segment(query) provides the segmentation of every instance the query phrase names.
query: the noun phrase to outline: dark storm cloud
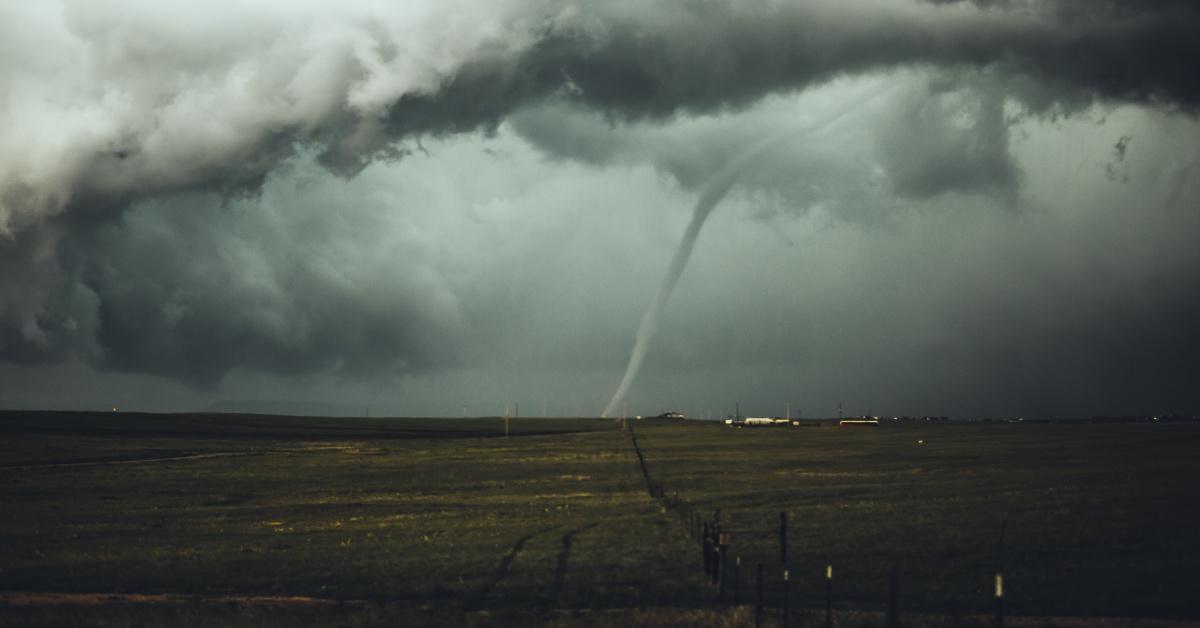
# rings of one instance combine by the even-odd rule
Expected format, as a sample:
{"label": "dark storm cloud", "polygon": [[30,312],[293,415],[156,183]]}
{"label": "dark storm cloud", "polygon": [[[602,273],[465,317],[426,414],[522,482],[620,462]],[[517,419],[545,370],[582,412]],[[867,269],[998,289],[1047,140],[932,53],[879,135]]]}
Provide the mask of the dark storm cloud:
{"label": "dark storm cloud", "polygon": [[989,84],[975,85],[969,79],[952,83],[942,80],[918,86],[896,102],[889,119],[881,126],[877,140],[881,164],[888,172],[894,191],[901,195],[922,199],[949,192],[977,192],[994,195],[1015,204],[1019,186],[1019,170],[1009,152],[1009,123],[1004,110],[1004,94]]}
{"label": "dark storm cloud", "polygon": [[[1006,114],[1004,89],[992,77],[973,72],[910,71],[862,80],[863,85],[828,86],[817,99],[776,98],[757,106],[753,115],[742,114],[686,119],[663,127],[649,122],[615,125],[590,109],[562,103],[525,108],[509,119],[512,129],[553,159],[600,165],[648,163],[695,194],[726,164],[730,154],[762,141],[764,136],[784,135],[811,122],[821,111],[849,111],[849,115],[811,137],[776,143],[739,176],[738,188],[782,202],[760,204],[768,214],[785,205],[788,213],[802,212],[818,204],[834,207],[841,219],[877,223],[888,215],[879,211],[872,187],[885,185],[892,194],[923,201],[946,194],[970,194],[994,197],[1014,206],[1019,196],[1021,172],[1010,152],[1010,127],[1028,116]],[[823,140],[823,136],[839,136],[838,144]]]}
{"label": "dark storm cloud", "polygon": [[[114,368],[163,373],[209,383],[233,366],[282,371],[343,368],[346,359],[365,371],[387,364],[415,370],[450,359],[421,340],[440,317],[423,312],[420,289],[377,302],[358,295],[359,284],[297,275],[286,280],[286,296],[260,304],[261,287],[210,284],[185,298],[173,291],[197,262],[219,264],[225,233],[210,213],[182,204],[196,222],[158,224],[161,231],[188,230],[194,249],[160,250],[122,218],[132,204],[147,212],[174,204],[154,199],[255,195],[274,171],[301,151],[313,151],[327,169],[349,177],[374,160],[399,158],[416,148],[415,138],[493,129],[512,112],[547,99],[567,101],[619,123],[742,108],[771,93],[797,90],[844,75],[911,65],[983,69],[1035,111],[1105,98],[1193,111],[1200,98],[1194,71],[1200,56],[1200,9],[1180,2],[929,3],[894,0],[873,2],[717,2],[584,4],[451,2],[397,9],[283,5],[174,9],[154,3],[129,3],[127,12],[88,3],[32,3],[1,8],[0,79],[8,95],[0,108],[0,260],[0,358],[22,362],[55,360],[72,355]],[[881,135],[880,153],[896,192],[918,198],[962,190],[1012,196],[1019,176],[1007,156],[1001,94],[978,90],[974,113],[963,128],[945,125],[939,97],[915,98],[904,113],[919,126],[893,125]],[[240,277],[244,271],[230,262],[212,277]],[[293,246],[252,231],[265,248]],[[402,260],[398,275],[414,272]],[[686,180],[687,161],[676,170]]]}
{"label": "dark storm cloud", "polygon": [[1158,100],[1193,107],[1200,92],[1191,70],[1200,50],[1193,36],[1200,21],[1200,9],[1169,3],[1128,12],[1118,5],[1092,2],[1087,4],[1025,3],[1002,10],[979,11],[963,7],[928,10],[906,2],[806,3],[686,3],[594,16],[604,27],[597,32],[570,33],[568,37],[548,37],[521,59],[521,74],[557,77],[563,67],[574,82],[578,97],[592,106],[619,114],[633,112],[668,114],[680,108],[698,110],[747,102],[773,90],[799,87],[846,73],[905,64],[984,66],[992,64],[1005,73],[1029,76],[1104,97],[1134,100]]}
{"label": "dark storm cloud", "polygon": [[[97,342],[105,349],[99,363],[108,368],[164,374],[204,387],[215,385],[227,369],[236,367],[285,374],[321,371],[359,379],[378,379],[443,366],[456,359],[457,307],[435,275],[422,265],[424,257],[417,243],[395,242],[395,248],[363,252],[364,247],[378,246],[378,240],[365,237],[365,230],[386,228],[371,207],[345,207],[340,215],[319,202],[270,193],[252,207],[224,208],[207,197],[174,198],[167,207],[142,206],[126,216],[122,229],[106,229],[81,282],[99,301]],[[411,258],[401,274],[393,271],[392,259]]]}

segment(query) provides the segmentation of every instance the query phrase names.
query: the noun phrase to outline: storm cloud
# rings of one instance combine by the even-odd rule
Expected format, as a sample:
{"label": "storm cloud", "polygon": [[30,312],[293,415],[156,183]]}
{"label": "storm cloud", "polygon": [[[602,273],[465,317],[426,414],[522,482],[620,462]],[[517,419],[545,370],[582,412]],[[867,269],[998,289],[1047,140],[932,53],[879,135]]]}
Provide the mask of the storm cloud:
{"label": "storm cloud", "polygon": [[[985,205],[990,212],[1038,215],[1049,202],[1030,182],[1041,159],[1017,154],[1015,133],[1042,132],[1063,120],[1099,121],[1121,106],[1151,112],[1190,135],[1200,92],[1194,71],[1200,58],[1200,10],[1185,2],[937,2],[910,0],[780,2],[566,3],[515,0],[502,2],[368,3],[212,3],[188,8],[152,2],[44,2],[0,7],[0,360],[27,365],[79,362],[105,370],[160,375],[212,390],[233,370],[287,376],[317,373],[351,381],[417,377],[488,362],[492,353],[534,353],[542,363],[570,362],[581,371],[620,369],[607,340],[573,358],[530,348],[521,309],[536,297],[517,298],[532,255],[554,264],[512,220],[567,241],[615,209],[571,194],[585,176],[600,179],[649,167],[670,191],[658,207],[687,207],[705,181],[728,164],[731,145],[747,145],[804,121],[827,92],[866,81],[892,85],[891,95],[824,140],[786,148],[747,171],[734,214],[761,224],[829,215],[858,229],[903,233],[913,216]],[[1160,170],[1146,170],[1142,136],[1122,129],[1098,153],[1097,176],[1158,195],[1127,200],[1156,207],[1131,217],[1162,238],[1161,224],[1192,225],[1196,193],[1184,183],[1197,167],[1184,148],[1157,151]],[[596,300],[605,272],[597,261],[557,288],[577,292],[578,306],[556,305],[542,333],[568,343],[584,328],[611,339],[624,317]],[[1189,328],[1161,312],[1162,326],[1147,323],[1150,313],[1119,309],[1108,324],[1147,333],[1137,346],[1195,343]],[[1064,342],[1112,348],[1073,370],[1086,384],[1112,375],[1112,362],[1141,359],[1144,352],[1096,341],[1083,322]],[[383,182],[385,168],[415,168],[416,161],[461,170],[443,178],[402,176],[403,187]],[[1169,285],[1149,300],[1185,314],[1196,306]],[[496,190],[558,214],[520,218]],[[572,175],[560,190],[531,191],[549,169]],[[451,189],[490,168],[498,188]],[[1171,270],[1172,281],[1195,280],[1182,263]],[[637,289],[608,299],[648,300]],[[966,300],[987,304],[993,291]],[[1159,262],[1183,259],[1173,250]]]}

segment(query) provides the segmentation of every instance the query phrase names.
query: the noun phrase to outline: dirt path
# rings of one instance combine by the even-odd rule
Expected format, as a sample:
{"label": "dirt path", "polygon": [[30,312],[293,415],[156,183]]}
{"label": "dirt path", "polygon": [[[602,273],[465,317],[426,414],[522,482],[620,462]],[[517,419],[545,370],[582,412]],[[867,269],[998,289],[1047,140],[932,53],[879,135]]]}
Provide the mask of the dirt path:
{"label": "dirt path", "polygon": [[570,531],[563,535],[562,540],[562,549],[558,555],[553,588],[553,594],[557,604],[561,604],[562,600],[562,592],[568,567],[568,562],[574,536],[580,534],[597,526],[599,524],[593,522]]}
{"label": "dirt path", "polygon": [[502,558],[492,579],[472,596],[475,600],[481,601],[489,595],[508,574],[514,561],[523,550],[525,545],[533,538],[549,532],[560,527],[556,525],[534,532],[525,535],[517,539],[508,553]]}
{"label": "dirt path", "polygon": [[501,561],[498,566],[497,571],[492,581],[481,591],[480,596],[484,595],[496,587],[496,585],[508,575],[512,563],[521,552],[528,541],[534,537],[550,531],[559,526],[553,526],[548,528],[520,537],[514,544],[510,551]]}

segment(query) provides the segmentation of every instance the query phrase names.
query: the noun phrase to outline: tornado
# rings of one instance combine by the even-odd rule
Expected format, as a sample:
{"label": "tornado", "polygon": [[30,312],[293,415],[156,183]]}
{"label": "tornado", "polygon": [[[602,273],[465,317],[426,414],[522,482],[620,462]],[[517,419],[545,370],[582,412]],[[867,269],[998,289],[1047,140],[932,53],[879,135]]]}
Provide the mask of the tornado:
{"label": "tornado", "polygon": [[872,94],[860,94],[821,119],[785,132],[762,139],[739,153],[706,183],[658,290],[641,320],[630,359],[624,374],[613,396],[603,411],[601,417],[609,417],[621,406],[643,363],[650,343],[657,330],[662,313],[689,260],[704,223],[745,171],[762,156],[785,143],[798,140],[830,126],[846,115],[878,97],[882,92],[875,88]]}

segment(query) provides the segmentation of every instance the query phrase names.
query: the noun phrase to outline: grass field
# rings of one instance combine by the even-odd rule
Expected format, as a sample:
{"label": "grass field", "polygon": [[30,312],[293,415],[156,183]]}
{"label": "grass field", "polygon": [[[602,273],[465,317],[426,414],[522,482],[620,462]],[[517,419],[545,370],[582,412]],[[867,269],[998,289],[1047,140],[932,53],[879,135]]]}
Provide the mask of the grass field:
{"label": "grass field", "polygon": [[985,612],[993,608],[993,573],[1005,574],[1006,605],[1013,614],[1200,618],[1200,593],[1193,574],[1200,565],[1200,487],[1200,426],[1187,424],[932,424],[879,427],[745,428],[655,425],[638,426],[638,439],[653,480],[690,501],[693,510],[708,518],[717,507],[733,537],[730,550],[748,564],[764,563],[776,579],[781,569],[778,540],[779,512],[787,512],[793,588],[807,605],[823,603],[826,565],[834,565],[838,603],[852,607],[879,607],[886,597],[888,570],[898,569],[902,607],[917,611]]}
{"label": "grass field", "polygon": [[[671,510],[649,495],[628,434],[610,420],[512,420],[507,439],[500,419],[318,419],[265,416],[1,413],[0,625],[598,625],[752,625],[753,615],[720,602],[703,580],[701,556],[682,515],[720,509],[746,566],[763,562],[770,579],[779,574],[778,514],[788,512],[793,601],[814,608],[822,604],[824,565],[835,564],[835,605],[866,614],[840,614],[840,625],[870,625],[883,605],[887,569],[897,567],[905,612],[978,614],[991,612],[990,573],[1004,569],[1012,614],[1200,619],[1193,573],[1200,557],[1197,449],[1200,425],[947,425],[876,428],[733,429],[702,423],[637,422],[635,432],[652,478],[689,505]],[[771,579],[769,602],[779,591]],[[743,574],[748,599],[750,569]]]}

